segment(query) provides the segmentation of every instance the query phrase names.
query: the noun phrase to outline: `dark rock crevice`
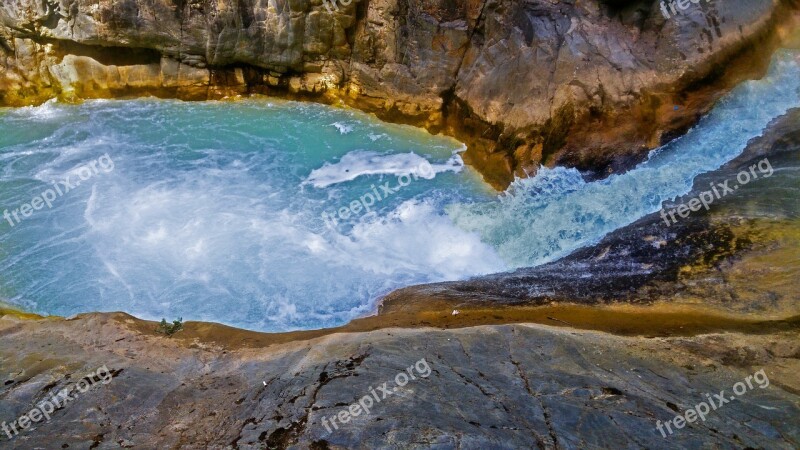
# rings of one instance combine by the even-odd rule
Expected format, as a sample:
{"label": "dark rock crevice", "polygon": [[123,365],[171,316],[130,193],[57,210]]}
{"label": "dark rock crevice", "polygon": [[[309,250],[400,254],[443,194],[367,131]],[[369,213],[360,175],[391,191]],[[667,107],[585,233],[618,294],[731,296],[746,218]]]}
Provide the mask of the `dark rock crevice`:
{"label": "dark rock crevice", "polygon": [[53,45],[55,52],[63,56],[68,55],[87,57],[107,66],[129,66],[157,64],[161,61],[162,56],[159,52],[149,48],[141,47],[113,47],[98,45],[83,44],[78,42],[65,40],[38,39],[32,39],[40,45],[48,44]]}

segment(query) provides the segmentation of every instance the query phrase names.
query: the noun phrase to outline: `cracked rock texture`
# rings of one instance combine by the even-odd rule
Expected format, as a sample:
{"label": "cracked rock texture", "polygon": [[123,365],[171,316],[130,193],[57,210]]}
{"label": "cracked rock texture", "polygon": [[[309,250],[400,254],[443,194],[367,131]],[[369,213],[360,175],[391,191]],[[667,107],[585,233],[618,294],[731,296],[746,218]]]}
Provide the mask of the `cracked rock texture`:
{"label": "cracked rock texture", "polygon": [[[1,448],[366,448],[744,448],[796,449],[800,442],[800,393],[797,333],[748,336],[733,333],[674,338],[631,338],[529,325],[482,326],[455,330],[388,329],[366,333],[348,333],[260,348],[227,347],[199,339],[159,336],[125,314],[88,314],[72,320],[26,320],[6,316],[0,319],[0,420],[11,421],[32,408],[35,403],[104,364],[117,375],[108,385],[98,385],[55,412],[50,422],[38,424],[11,440],[0,435]],[[706,399],[702,393],[732,393],[732,386],[763,367],[771,382],[767,388],[755,387],[709,414],[705,422],[694,422],[665,439],[654,427],[657,420],[664,421]],[[375,404],[369,414],[361,414],[329,432],[322,423],[387,381],[391,391],[396,375],[424,357],[430,367],[430,376],[413,380]]]}
{"label": "cracked rock texture", "polygon": [[[751,71],[767,61],[774,44],[770,37],[789,23],[796,6],[793,0],[702,2],[668,21],[660,12],[657,1],[539,0],[274,0],[4,0],[0,8],[0,104],[25,105],[60,96],[65,99],[143,95],[202,99],[249,93],[281,94],[345,102],[390,120],[413,123],[453,134],[470,144],[467,157],[494,186],[504,187],[514,174],[533,173],[540,162],[571,165],[604,173],[624,166],[691,125],[728,86],[713,83],[731,74]],[[751,50],[744,69],[730,62]]]}

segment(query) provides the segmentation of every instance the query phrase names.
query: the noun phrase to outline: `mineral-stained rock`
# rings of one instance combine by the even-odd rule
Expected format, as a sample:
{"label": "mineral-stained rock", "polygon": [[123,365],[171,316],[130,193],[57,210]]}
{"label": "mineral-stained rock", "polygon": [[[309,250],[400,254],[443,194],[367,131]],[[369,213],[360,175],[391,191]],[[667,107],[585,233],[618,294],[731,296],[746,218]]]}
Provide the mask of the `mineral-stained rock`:
{"label": "mineral-stained rock", "polygon": [[[568,448],[797,448],[800,440],[797,331],[750,337],[734,333],[672,338],[626,338],[533,325],[484,326],[454,330],[387,329],[365,333],[346,333],[264,347],[226,340],[224,327],[219,327],[208,337],[191,336],[200,324],[192,323],[170,338],[154,333],[155,323],[143,323],[123,314],[89,314],[70,320],[24,320],[6,316],[0,319],[0,420],[10,423],[45,399],[105,365],[114,376],[107,384],[98,383],[86,392],[72,392],[74,399],[13,439],[0,432],[1,448],[296,448],[463,448],[467,449]],[[752,387],[699,420],[663,437],[655,427],[721,391],[733,397],[733,386],[763,368],[770,384],[750,382]],[[332,425],[330,420],[373,391],[377,394],[370,411]],[[395,384],[401,371],[416,376],[401,388]]]}
{"label": "mineral-stained rock", "polygon": [[19,105],[40,102],[52,97],[78,98],[147,95],[200,99],[250,93],[297,95],[329,101],[342,100],[391,120],[413,123],[457,135],[469,144],[467,157],[494,186],[502,187],[514,176],[534,172],[540,162],[604,171],[624,166],[691,125],[732,82],[744,76],[758,76],[778,38],[793,32],[794,1],[701,2],[676,17],[664,18],[655,1],[420,0],[238,0],[225,2],[208,0],[7,0],[0,7],[0,104]]}

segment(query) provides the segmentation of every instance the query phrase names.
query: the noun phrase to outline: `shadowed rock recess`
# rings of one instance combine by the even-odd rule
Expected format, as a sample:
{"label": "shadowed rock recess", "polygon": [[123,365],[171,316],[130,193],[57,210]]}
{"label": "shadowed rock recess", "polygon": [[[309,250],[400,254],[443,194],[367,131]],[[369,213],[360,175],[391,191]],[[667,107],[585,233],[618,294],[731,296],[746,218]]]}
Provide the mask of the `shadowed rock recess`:
{"label": "shadowed rock recess", "polygon": [[602,175],[630,166],[659,144],[686,130],[726,90],[743,77],[757,76],[765,69],[772,47],[792,29],[797,3],[793,0],[705,2],[667,21],[655,1],[437,0],[355,0],[351,2],[314,0],[237,1],[183,0],[5,0],[0,9],[0,105],[27,105],[58,97],[65,99],[141,95],[202,99],[253,93],[342,101],[392,121],[411,123],[458,136],[470,146],[465,159],[479,169],[490,184],[503,189],[515,175],[533,174],[541,163],[573,166]]}

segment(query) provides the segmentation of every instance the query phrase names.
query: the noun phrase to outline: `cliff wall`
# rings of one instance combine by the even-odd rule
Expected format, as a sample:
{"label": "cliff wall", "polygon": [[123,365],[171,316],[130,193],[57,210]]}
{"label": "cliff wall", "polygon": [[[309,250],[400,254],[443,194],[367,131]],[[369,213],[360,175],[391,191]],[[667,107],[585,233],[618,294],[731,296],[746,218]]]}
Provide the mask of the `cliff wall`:
{"label": "cliff wall", "polygon": [[279,0],[5,0],[0,9],[0,104],[19,106],[40,103],[55,96],[64,99],[150,95],[191,99],[204,99],[251,93],[309,98],[329,102],[342,101],[391,121],[415,124],[457,136],[470,145],[466,157],[494,186],[503,188],[515,175],[533,174],[540,163],[570,165],[602,175],[625,168],[664,141],[687,129],[738,78],[760,75],[777,40],[791,31],[795,2],[787,0],[701,2],[667,19],[656,1],[433,0]]}

